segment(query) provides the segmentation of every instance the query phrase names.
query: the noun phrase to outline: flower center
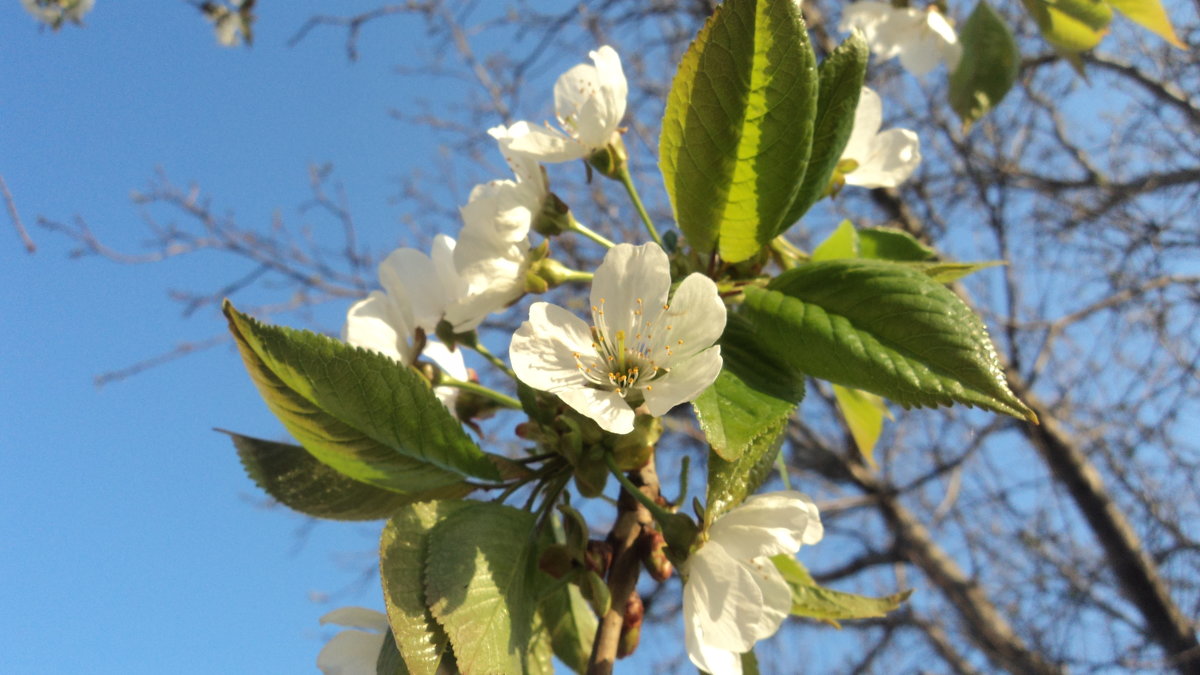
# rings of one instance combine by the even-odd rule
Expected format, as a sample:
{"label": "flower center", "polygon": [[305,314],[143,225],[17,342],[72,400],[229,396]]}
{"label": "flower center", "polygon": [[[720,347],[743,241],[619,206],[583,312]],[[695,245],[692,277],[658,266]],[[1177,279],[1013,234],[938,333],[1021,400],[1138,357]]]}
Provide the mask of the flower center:
{"label": "flower center", "polygon": [[669,371],[667,365],[673,352],[673,347],[683,344],[682,340],[671,341],[673,325],[656,326],[671,307],[665,304],[647,318],[643,298],[636,298],[633,313],[633,320],[628,330],[610,329],[605,313],[605,299],[601,298],[598,305],[592,306],[593,324],[591,331],[596,357],[592,358],[578,353],[574,354],[579,369],[596,387],[615,391],[624,398],[637,389],[652,390],[652,382],[666,375]]}

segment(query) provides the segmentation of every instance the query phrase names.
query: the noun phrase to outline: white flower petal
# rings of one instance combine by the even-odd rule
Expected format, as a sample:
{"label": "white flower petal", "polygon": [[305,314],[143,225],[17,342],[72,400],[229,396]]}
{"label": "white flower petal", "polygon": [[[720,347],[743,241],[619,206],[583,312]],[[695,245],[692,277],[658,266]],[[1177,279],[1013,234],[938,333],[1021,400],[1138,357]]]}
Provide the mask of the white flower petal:
{"label": "white flower petal", "polygon": [[411,303],[415,326],[423,328],[428,332],[433,332],[444,311],[448,294],[439,277],[434,261],[422,252],[411,248],[402,248],[394,251],[378,266],[378,277],[385,292],[392,298],[407,297]]}
{"label": "white flower petal", "polygon": [[590,387],[575,388],[560,390],[557,394],[565,403],[580,413],[592,419],[604,430],[617,434],[626,434],[633,431],[636,414],[620,394],[614,391],[598,389]]}
{"label": "white flower petal", "polygon": [[657,417],[665,415],[674,406],[693,400],[712,384],[720,373],[723,362],[719,346],[713,346],[687,359],[672,364],[669,374],[654,381],[643,388],[644,399],[650,414]]}
{"label": "white flower petal", "polygon": [[330,624],[379,632],[387,630],[389,626],[387,615],[378,611],[366,608],[350,606],[333,610],[320,617],[319,621],[321,625]]}
{"label": "white flower petal", "polygon": [[[468,381],[470,376],[463,357],[463,352],[460,348],[452,351],[443,343],[435,341],[428,341],[423,350],[422,355],[439,367],[446,375],[460,381]],[[460,390],[456,387],[441,386],[433,388],[435,395],[445,406],[453,412]]]}
{"label": "white flower petal", "polygon": [[595,65],[580,64],[567,71],[556,82],[554,90],[556,115],[565,130],[587,149],[587,154],[608,144],[624,116],[627,94],[627,85],[617,52],[607,45],[589,54]]}
{"label": "white flower petal", "polygon": [[342,333],[343,340],[351,345],[379,352],[399,362],[408,363],[412,360],[411,330],[401,315],[392,308],[389,298],[381,291],[374,291],[368,297],[354,304],[348,312]]}
{"label": "white flower petal", "polygon": [[919,139],[915,132],[905,129],[891,129],[875,136],[870,154],[863,158],[856,169],[844,175],[847,184],[871,188],[880,187],[896,187],[909,178],[919,165],[921,160]]}
{"label": "white flower petal", "polygon": [[352,630],[348,630],[335,635],[322,649],[318,654],[317,665],[324,675],[375,675],[379,654],[385,641],[385,635]]}
{"label": "white flower petal", "polygon": [[787,603],[785,609],[780,613],[778,599],[765,597],[764,589],[778,594],[779,588],[776,579],[782,581],[778,571],[767,559],[755,566],[735,558],[717,539],[712,538],[687,560],[688,586],[699,584],[704,591],[696,595],[695,616],[699,617],[697,625],[705,643],[713,647],[740,653],[751,650],[755,642],[776,632],[790,608],[790,592],[784,582],[783,595]]}
{"label": "white flower petal", "polygon": [[507,142],[508,150],[513,153],[521,153],[546,163],[566,162],[585,157],[588,153],[588,149],[574,139],[552,128],[534,126],[523,122],[510,127]]}
{"label": "white flower petal", "polygon": [[724,303],[721,299],[716,284],[709,278],[699,273],[692,273],[680,283],[670,301],[670,309],[663,313],[658,320],[660,330],[669,328],[671,355],[668,365],[687,359],[710,346],[719,339],[724,332],[727,317]]}
{"label": "white flower petal", "polygon": [[707,643],[703,634],[703,621],[696,608],[698,602],[699,586],[687,583],[684,588],[683,611],[685,622],[685,646],[690,659],[697,668],[708,673],[741,675],[742,671],[740,655],[734,652],[714,647]]}
{"label": "white flower petal", "polygon": [[753,496],[736,508],[723,515],[714,522],[709,531],[712,540],[719,541],[731,551],[737,551],[737,557],[746,559],[781,554],[795,554],[803,543],[815,543],[821,536],[815,532],[823,532],[815,505],[807,496],[795,491],[780,491]]}
{"label": "white flower petal", "polygon": [[882,105],[881,100],[877,93],[863,86],[855,113],[854,123],[850,137],[842,154],[842,158],[853,159],[861,164],[872,152],[872,144],[882,125]]}
{"label": "white flower petal", "polygon": [[589,329],[586,323],[565,309],[543,302],[536,302],[530,308],[530,320],[523,323],[514,335],[509,348],[509,356],[514,371],[521,380],[533,388],[554,393],[576,388],[585,388],[588,381],[578,367],[575,354],[595,354]]}
{"label": "white flower petal", "polygon": [[669,258],[657,244],[649,243],[644,245],[619,244],[609,250],[593,278],[590,297],[593,313],[602,310],[608,338],[614,338],[619,330],[632,339],[631,329],[637,311],[658,312],[666,302],[670,287]]}

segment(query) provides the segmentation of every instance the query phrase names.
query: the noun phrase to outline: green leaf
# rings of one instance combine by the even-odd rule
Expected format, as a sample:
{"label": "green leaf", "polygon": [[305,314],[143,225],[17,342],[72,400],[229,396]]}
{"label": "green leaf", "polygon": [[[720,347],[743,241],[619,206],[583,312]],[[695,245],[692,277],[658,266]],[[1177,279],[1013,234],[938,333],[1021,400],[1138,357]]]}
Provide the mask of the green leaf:
{"label": "green leaf", "polygon": [[393,633],[389,630],[384,637],[384,642],[376,662],[376,675],[411,675],[407,668],[401,656]]}
{"label": "green leaf", "polygon": [[539,591],[550,580],[534,566],[537,555],[532,534],[535,518],[529,512],[493,503],[476,503],[451,514],[435,526],[430,534],[425,569],[426,599],[433,615],[449,636],[459,668],[464,675],[525,672],[530,669],[541,670],[538,665],[545,656],[530,648],[542,644],[542,636],[534,634],[533,626]]}
{"label": "green leaf", "polygon": [[852,223],[848,220],[843,220],[830,236],[815,248],[811,259],[815,261],[853,258],[859,257],[859,242],[857,233]]}
{"label": "green leaf", "polygon": [[227,301],[223,308],[247,369],[269,407],[301,444],[320,461],[354,479],[398,492],[420,494],[461,484],[462,474],[487,479],[497,479],[501,476],[492,460],[468,437],[462,427],[433,394],[428,382],[414,371],[382,355],[357,348],[315,333],[266,325],[240,313]]}
{"label": "green leaf", "polygon": [[859,390],[844,387],[833,385],[836,402],[860,452],[870,465],[874,466],[873,449],[882,431],[884,417],[891,418],[883,399],[873,394]]}
{"label": "green leaf", "polygon": [[959,64],[950,76],[949,87],[949,102],[966,129],[997,105],[1011,88],[1018,74],[1020,57],[1015,40],[1008,25],[985,0],[980,0],[959,33],[963,51]]}
{"label": "green leaf", "polygon": [[1188,49],[1187,45],[1180,40],[1175,31],[1168,15],[1160,0],[1108,0],[1110,5],[1131,20],[1163,38],[1174,46],[1183,49]]}
{"label": "green leaf", "polygon": [[919,270],[931,279],[939,283],[948,284],[981,270],[1006,264],[1004,261],[984,261],[980,262],[946,262],[918,263],[910,265],[915,269]]}
{"label": "green leaf", "polygon": [[1010,391],[984,323],[954,293],[921,272],[899,263],[865,260],[836,260],[805,264],[782,273],[764,289],[751,287],[745,290],[745,310],[762,343],[795,368],[831,382],[881,395],[906,407],[947,405],[958,402],[1035,421],[1037,417]]}
{"label": "green leaf", "polygon": [[380,572],[389,622],[405,664],[413,675],[435,675],[447,646],[447,637],[428,609],[425,594],[425,562],[427,558],[431,530],[450,515],[470,506],[472,502],[447,500],[412,504],[397,512],[383,529],[380,546]]}
{"label": "green leaf", "polygon": [[771,471],[779,454],[786,425],[785,419],[775,427],[759,435],[751,445],[734,461],[726,461],[712,451],[708,456],[708,478],[704,518],[706,527],[714,521],[719,515],[740,504],[758,489]]}
{"label": "green leaf", "polygon": [[793,558],[784,553],[770,558],[791,588],[793,596],[791,614],[818,619],[840,628],[839,620],[846,620],[883,617],[889,612],[896,610],[914,591],[909,590],[880,598],[873,598],[829,589],[817,585],[805,568]]}
{"label": "green leaf", "polygon": [[875,227],[858,230],[859,256],[863,258],[899,261],[923,261],[936,256],[935,251],[906,232],[895,228],[883,227]]}
{"label": "green leaf", "polygon": [[595,615],[581,595],[578,587],[572,584],[565,584],[553,592],[542,601],[539,610],[551,638],[554,654],[565,664],[577,673],[583,673],[587,667],[598,623]]}
{"label": "green leaf", "polygon": [[[226,432],[232,438],[246,472],[273,499],[303,514],[319,518],[354,521],[384,519],[404,505],[420,498],[410,494],[402,494],[351,479],[320,462],[301,446],[264,440]],[[435,496],[452,497],[466,495],[472,488],[462,483],[457,483],[432,491],[446,493]]]}
{"label": "green leaf", "polygon": [[1103,0],[1022,0],[1022,4],[1034,19],[1047,42],[1068,55],[1090,49],[1098,45],[1108,31],[1108,26],[1112,18],[1112,11],[1108,3]]}
{"label": "green leaf", "polygon": [[682,58],[667,101],[660,140],[660,167],[677,222],[693,249],[706,253],[716,248],[728,263],[749,259],[789,223],[783,222],[802,183],[811,150],[818,89],[815,59],[800,15],[793,2],[758,0],[727,0],[717,8]]}
{"label": "green leaf", "polygon": [[848,141],[853,128],[856,110],[864,81],[869,55],[868,45],[860,34],[854,33],[833,51],[821,64],[818,71],[819,88],[811,154],[801,187],[786,216],[778,233],[785,230],[800,219],[824,194]]}
{"label": "green leaf", "polygon": [[720,341],[724,366],[716,381],[694,401],[693,405],[701,428],[715,453],[727,461],[734,461],[763,434],[775,429],[790,416],[804,396],[804,376],[760,351],[755,345],[755,338],[746,320],[736,314],[729,314],[725,332]]}

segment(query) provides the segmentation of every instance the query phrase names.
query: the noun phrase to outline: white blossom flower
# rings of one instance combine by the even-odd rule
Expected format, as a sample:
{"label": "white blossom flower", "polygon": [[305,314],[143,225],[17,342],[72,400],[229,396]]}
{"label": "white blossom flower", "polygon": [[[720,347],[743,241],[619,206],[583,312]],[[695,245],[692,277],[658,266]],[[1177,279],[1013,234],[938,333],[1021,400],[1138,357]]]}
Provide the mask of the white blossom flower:
{"label": "white blossom flower", "polygon": [[359,607],[344,607],[325,614],[320,620],[321,625],[329,623],[354,629],[340,632],[331,639],[318,654],[317,665],[324,675],[375,675],[377,661],[389,627],[387,616],[380,612]]}
{"label": "white blossom flower", "polygon": [[823,537],[823,529],[816,506],[807,496],[795,491],[782,491],[753,496],[737,507],[718,517],[707,532],[707,541],[689,557],[683,568],[684,582],[683,614],[685,623],[685,644],[690,659],[698,668],[714,674],[738,675],[742,673],[740,654],[749,651],[757,641],[773,635],[790,612],[792,595],[788,584],[768,557],[781,554],[794,555],[802,545],[812,545]]}
{"label": "white blossom flower", "polygon": [[566,309],[540,301],[530,307],[530,319],[517,330],[510,345],[510,358],[516,375],[529,386],[558,395],[565,403],[612,433],[624,434],[634,430],[635,407],[644,403],[650,415],[662,416],[677,404],[693,400],[716,379],[722,365],[720,347],[713,344],[723,332],[727,313],[712,280],[696,272],[682,281],[668,304],[668,295],[671,283],[668,257],[657,244],[620,244],[610,249],[594,276],[591,291],[592,327]]}
{"label": "white blossom flower", "polygon": [[556,116],[562,131],[547,126],[541,127],[519,122],[500,134],[493,133],[506,149],[531,156],[543,162],[563,162],[587,157],[611,143],[625,114],[628,89],[619,56],[613,48],[606,45],[589,54],[595,65],[579,64],[570,69],[557,80],[554,90]]}
{"label": "white blossom flower", "polygon": [[84,16],[94,8],[94,0],[21,0],[23,6],[34,17],[56,29],[60,27],[63,22],[71,21],[80,25]]}
{"label": "white blossom flower", "polygon": [[905,129],[891,129],[879,132],[882,122],[882,106],[880,96],[868,88],[863,86],[855,117],[853,129],[840,159],[852,159],[858,166],[843,175],[847,184],[870,188],[898,186],[910,176],[921,161],[919,138],[915,132]]}
{"label": "white blossom flower", "polygon": [[[350,308],[342,333],[343,340],[349,344],[380,353],[406,365],[413,365],[417,357],[415,339],[416,325],[409,289],[389,275],[384,284],[385,291],[374,291],[366,298],[356,303]],[[443,343],[429,340],[421,353],[452,378],[465,382],[469,376],[461,350],[450,351]],[[433,388],[435,395],[449,409],[453,410],[459,391],[456,387],[441,386]]]}
{"label": "white blossom flower", "polygon": [[872,52],[885,60],[898,56],[903,67],[915,75],[925,75],[936,67],[939,61],[945,61],[949,69],[953,70],[961,57],[962,49],[956,33],[945,17],[932,6],[925,10],[908,7],[894,7],[889,3],[872,0],[862,0],[848,5],[843,11],[840,30],[861,29]]}

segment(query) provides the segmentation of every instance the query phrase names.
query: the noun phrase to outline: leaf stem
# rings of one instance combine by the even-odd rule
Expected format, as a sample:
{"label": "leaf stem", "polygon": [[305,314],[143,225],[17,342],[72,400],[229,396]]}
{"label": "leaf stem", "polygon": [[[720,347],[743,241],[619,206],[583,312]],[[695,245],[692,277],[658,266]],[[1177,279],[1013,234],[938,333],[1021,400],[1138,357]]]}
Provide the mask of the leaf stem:
{"label": "leaf stem", "polygon": [[644,206],[637,191],[627,166],[622,166],[619,171],[617,178],[625,188],[631,199],[653,241],[663,248],[663,242],[654,224]]}
{"label": "leaf stem", "polygon": [[472,348],[494,366],[503,372],[512,379],[516,379],[515,373],[510,369],[504,361],[491,352],[479,341],[475,340],[473,344],[467,345]]}

